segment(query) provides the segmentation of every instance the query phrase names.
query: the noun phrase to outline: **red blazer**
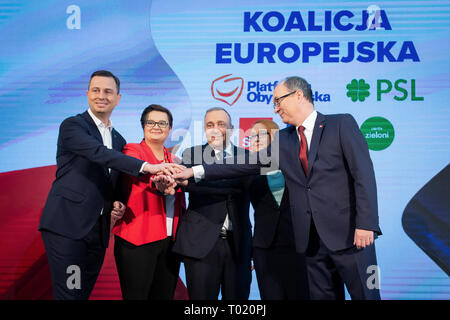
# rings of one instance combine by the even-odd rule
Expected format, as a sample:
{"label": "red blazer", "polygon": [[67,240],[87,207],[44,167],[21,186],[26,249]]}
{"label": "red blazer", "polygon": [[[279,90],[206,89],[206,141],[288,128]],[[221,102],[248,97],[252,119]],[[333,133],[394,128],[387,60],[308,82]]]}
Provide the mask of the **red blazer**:
{"label": "red blazer", "polygon": [[[118,220],[112,230],[112,233],[136,245],[140,245],[164,239],[167,238],[165,196],[159,195],[151,180],[151,175],[147,175],[139,177],[135,177],[128,175],[123,175],[124,184],[126,195],[129,195],[126,210],[122,219]],[[134,143],[130,143],[125,146],[123,150],[124,154],[143,160],[151,164],[157,164],[162,163],[154,155],[151,149],[143,140],[140,144]],[[172,233],[175,238],[179,217],[186,211],[185,195],[179,188],[175,195],[175,201]],[[164,148],[165,157],[167,162],[173,162],[171,154]]]}

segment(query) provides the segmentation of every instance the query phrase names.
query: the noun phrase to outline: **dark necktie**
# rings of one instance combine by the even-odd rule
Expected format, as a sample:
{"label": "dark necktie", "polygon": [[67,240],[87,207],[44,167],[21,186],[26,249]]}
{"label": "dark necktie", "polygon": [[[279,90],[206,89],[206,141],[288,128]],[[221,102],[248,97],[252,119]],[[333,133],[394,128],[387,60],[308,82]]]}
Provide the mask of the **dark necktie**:
{"label": "dark necktie", "polygon": [[299,157],[306,176],[308,175],[308,167],[307,148],[307,143],[306,138],[304,134],[305,127],[301,126],[298,129],[298,131],[300,135],[301,141],[300,146],[300,150]]}

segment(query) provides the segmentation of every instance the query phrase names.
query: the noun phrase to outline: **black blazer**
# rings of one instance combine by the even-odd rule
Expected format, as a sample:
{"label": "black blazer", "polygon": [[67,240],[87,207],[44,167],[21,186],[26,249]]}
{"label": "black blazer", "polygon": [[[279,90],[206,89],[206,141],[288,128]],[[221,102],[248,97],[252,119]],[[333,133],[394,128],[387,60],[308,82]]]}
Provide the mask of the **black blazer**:
{"label": "black blazer", "polygon": [[[251,225],[249,217],[249,199],[245,189],[245,184],[242,178],[224,179],[216,181],[203,181],[196,183],[191,178],[185,191],[189,193],[189,204],[186,212],[180,219],[173,251],[182,255],[195,258],[203,258],[211,251],[218,238],[227,213],[232,224],[233,235],[235,251],[240,262],[249,261],[251,253]],[[183,153],[183,164],[189,167],[201,164],[210,163],[215,161],[213,150],[209,145],[205,145],[188,148]],[[235,155],[239,148],[233,147]]]}
{"label": "black blazer", "polygon": [[[108,149],[103,143],[101,135],[91,116],[87,111],[82,114],[65,119],[60,126],[57,148],[57,166],[56,177],[53,183],[44,207],[40,221],[39,230],[48,230],[72,239],[81,239],[90,231],[96,222],[103,207],[103,240],[106,247],[108,243],[110,224],[110,214],[115,196],[115,189],[119,171],[137,176],[144,161],[120,153],[126,143],[125,139],[113,128],[112,133],[112,149]],[[108,168],[112,169],[110,174]]]}
{"label": "black blazer", "polygon": [[291,216],[289,204],[289,193],[286,185],[285,187],[282,199],[280,205],[276,202],[268,185],[267,177],[263,175],[259,175],[246,178],[249,182],[248,191],[251,203],[254,209],[254,222],[253,247],[264,248],[268,248],[275,245],[290,246],[294,245]]}
{"label": "black blazer", "polygon": [[[319,236],[328,248],[334,251],[342,250],[353,246],[355,228],[375,231],[375,236],[380,235],[377,200],[377,191],[374,171],[367,144],[354,118],[348,114],[324,115],[318,112],[308,156],[308,176],[304,173],[299,158],[300,145],[296,129],[292,126],[279,131],[270,147],[271,160],[279,166],[285,178],[290,194],[290,203],[296,248],[299,253],[304,253],[308,245],[311,220],[313,220]],[[251,174],[259,174],[262,162],[255,164],[219,165],[215,164],[205,166],[205,180],[217,179],[225,176],[233,177]]]}

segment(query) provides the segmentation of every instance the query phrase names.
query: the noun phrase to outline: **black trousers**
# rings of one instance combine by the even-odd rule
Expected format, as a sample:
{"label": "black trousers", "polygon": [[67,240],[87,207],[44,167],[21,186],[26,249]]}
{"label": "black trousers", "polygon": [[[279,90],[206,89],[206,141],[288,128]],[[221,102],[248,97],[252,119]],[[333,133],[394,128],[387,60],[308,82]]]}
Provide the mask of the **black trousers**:
{"label": "black trousers", "polygon": [[101,269],[104,259],[106,248],[102,241],[101,217],[97,222],[89,233],[83,238],[78,240],[70,239],[49,231],[42,231],[41,234],[45,248],[51,273],[53,294],[54,300],[87,300],[93,289]]}
{"label": "black trousers", "polygon": [[344,283],[353,301],[354,300],[380,300],[379,288],[375,285],[379,281],[371,281],[374,276],[373,267],[377,267],[377,262],[375,250],[375,244],[359,250],[354,246],[347,249],[335,252],[328,249],[320,238],[315,227],[313,221],[311,224],[310,237],[306,254],[307,269],[311,299],[316,300],[345,300],[345,294]]}
{"label": "black trousers", "polygon": [[137,246],[115,235],[114,255],[120,282],[123,300],[171,300],[173,299],[179,275],[180,261],[179,256],[170,250],[173,244],[172,237],[142,245]]}
{"label": "black trousers", "polygon": [[217,300],[220,291],[222,295],[222,300],[248,300],[250,291],[251,277],[251,272],[250,257],[245,261],[238,261],[235,254],[232,249],[233,236],[230,232],[227,239],[218,238],[212,250],[206,257],[199,259],[184,257],[184,262],[189,299],[194,300]]}
{"label": "black trousers", "polygon": [[308,300],[309,296],[308,281],[307,276],[305,255],[296,252],[295,247],[289,246],[275,246],[268,248],[253,248],[253,257],[255,270],[258,282],[258,286],[260,294],[262,300]]}

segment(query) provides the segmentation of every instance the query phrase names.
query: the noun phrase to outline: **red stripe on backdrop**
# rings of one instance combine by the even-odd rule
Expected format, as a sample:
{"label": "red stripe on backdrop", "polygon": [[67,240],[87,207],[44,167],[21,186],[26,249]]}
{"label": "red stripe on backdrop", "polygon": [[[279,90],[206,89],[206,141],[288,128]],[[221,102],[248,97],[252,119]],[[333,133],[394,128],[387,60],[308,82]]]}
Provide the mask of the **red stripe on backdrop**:
{"label": "red stripe on backdrop", "polygon": [[[0,212],[0,299],[11,299],[18,300],[23,299],[32,300],[52,298],[50,273],[44,248],[38,229],[40,216],[53,180],[55,175],[56,165],[36,168],[0,173],[0,203],[2,208]],[[105,260],[96,285],[91,295],[91,299],[101,300],[106,299],[117,300],[121,299],[120,285],[113,255],[113,238],[111,238],[109,247],[106,253]],[[187,289],[179,278],[174,298],[178,300],[187,299]]]}

